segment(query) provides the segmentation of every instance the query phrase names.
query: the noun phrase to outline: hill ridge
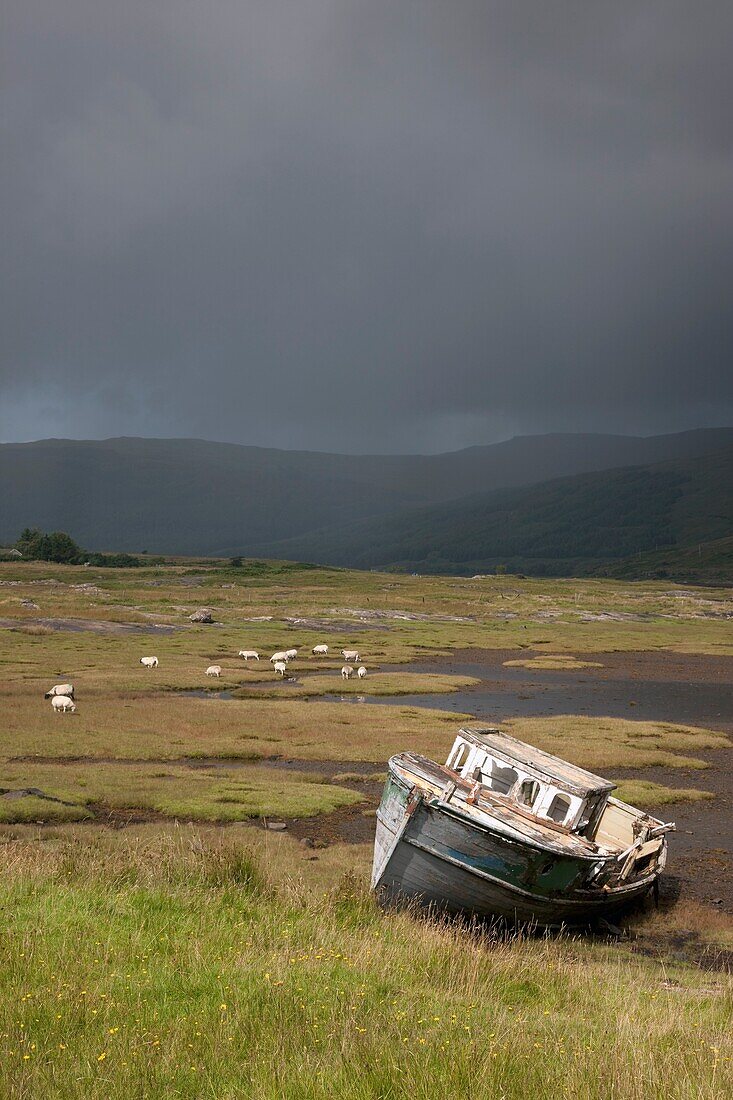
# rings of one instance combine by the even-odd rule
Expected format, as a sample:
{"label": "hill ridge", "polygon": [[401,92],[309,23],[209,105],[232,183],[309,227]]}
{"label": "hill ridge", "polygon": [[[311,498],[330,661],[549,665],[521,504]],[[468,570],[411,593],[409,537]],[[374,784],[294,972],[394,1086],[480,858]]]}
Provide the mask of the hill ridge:
{"label": "hill ridge", "polygon": [[[416,508],[371,520],[367,519],[256,549],[261,554],[367,568],[397,567],[428,572],[490,572],[500,565],[532,573],[590,573],[634,556],[646,557],[659,550],[682,550],[698,543],[724,542],[733,532],[733,445],[693,458],[566,476],[519,488],[502,488],[427,507]],[[721,576],[724,571],[719,546],[716,550],[716,567]],[[634,573],[628,562],[625,576]]]}
{"label": "hill ridge", "polygon": [[348,459],[437,459],[459,455],[473,454],[521,443],[564,440],[581,441],[657,442],[668,441],[681,441],[698,437],[705,437],[705,448],[709,446],[707,441],[717,435],[729,437],[733,443],[733,425],[711,428],[694,428],[672,433],[637,434],[596,432],[567,432],[523,433],[485,444],[472,444],[466,447],[434,452],[356,452],[324,451],[307,448],[278,448],[226,440],[210,440],[196,436],[172,436],[156,437],[132,435],[110,436],[98,438],[74,438],[50,436],[28,441],[0,441],[0,448],[31,448],[47,444],[82,445],[103,445],[119,443],[167,444],[199,444],[207,446],[257,451],[271,454],[298,455]]}
{"label": "hill ridge", "polygon": [[540,481],[699,455],[733,442],[733,427],[644,437],[570,433],[515,437],[510,440],[437,455],[348,456],[318,452],[282,450],[200,440],[115,437],[101,441],[56,440],[0,444],[0,542],[12,542],[24,526],[66,530],[87,549],[190,554],[216,553],[225,548],[241,554],[369,518],[373,519],[447,503],[489,490],[525,488]]}

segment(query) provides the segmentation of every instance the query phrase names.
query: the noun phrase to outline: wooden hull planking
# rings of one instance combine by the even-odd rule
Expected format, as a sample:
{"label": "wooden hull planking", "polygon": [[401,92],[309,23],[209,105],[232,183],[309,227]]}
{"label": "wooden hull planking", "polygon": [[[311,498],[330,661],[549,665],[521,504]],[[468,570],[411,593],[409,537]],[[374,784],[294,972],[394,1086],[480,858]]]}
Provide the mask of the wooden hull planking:
{"label": "wooden hull planking", "polygon": [[378,817],[372,886],[383,903],[392,904],[411,902],[445,912],[468,914],[484,919],[502,918],[512,923],[555,927],[567,924],[586,924],[595,918],[612,914],[651,890],[656,874],[607,890],[581,886],[595,861],[592,856],[563,855],[523,843],[475,822],[434,799],[422,799],[390,772]]}

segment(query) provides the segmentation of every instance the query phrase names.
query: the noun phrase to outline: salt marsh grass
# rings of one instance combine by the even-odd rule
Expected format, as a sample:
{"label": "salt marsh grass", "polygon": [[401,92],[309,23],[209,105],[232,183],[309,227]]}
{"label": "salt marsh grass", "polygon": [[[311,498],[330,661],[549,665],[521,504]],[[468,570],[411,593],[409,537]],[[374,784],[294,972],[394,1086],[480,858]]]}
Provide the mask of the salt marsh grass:
{"label": "salt marsh grass", "polygon": [[620,780],[614,793],[615,797],[633,805],[641,805],[646,808],[650,808],[677,803],[705,801],[714,798],[713,792],[692,788],[673,788],[643,779]]}
{"label": "salt marsh grass", "polygon": [[9,789],[30,788],[43,791],[46,798],[31,798],[32,808],[26,806],[26,799],[0,800],[0,821],[77,820],[91,816],[87,808],[100,805],[106,810],[139,810],[187,821],[236,821],[268,815],[283,817],[308,817],[359,802],[361,797],[352,791],[323,782],[312,776],[260,767],[204,769],[171,765],[96,763],[37,763],[25,761],[0,764],[0,786]]}
{"label": "salt marsh grass", "polygon": [[503,663],[507,667],[523,667],[528,669],[572,671],[590,668],[599,668],[603,667],[601,662],[579,660],[571,655],[559,655],[547,654],[534,657],[507,660]]}
{"label": "salt marsh grass", "polygon": [[[234,653],[243,646],[272,651],[286,647],[295,634],[303,650],[328,640],[334,653],[355,643],[383,661],[398,663],[424,654],[468,647],[508,649],[530,645],[554,654],[661,648],[684,653],[733,654],[728,617],[732,608],[730,589],[691,587],[668,582],[623,582],[596,579],[568,580],[504,577],[469,578],[369,573],[324,568],[305,571],[279,562],[248,577],[217,562],[181,562],[177,565],[126,570],[55,566],[42,563],[0,563],[0,616],[31,626],[40,618],[65,617],[176,627],[176,633],[155,639],[157,645],[175,650],[181,631],[191,635],[182,648],[214,658],[212,646]],[[220,627],[191,628],[187,616],[203,603],[214,608]],[[351,637],[345,621],[356,616],[364,618],[358,637]],[[138,643],[136,636],[105,635],[102,642]],[[22,597],[39,603],[39,611],[23,608]],[[328,632],[313,624],[313,619],[328,624]]]}
{"label": "salt marsh grass", "polygon": [[638,721],[604,717],[599,718],[574,715],[561,715],[549,717],[515,719],[503,724],[513,735],[548,751],[588,768],[602,771],[618,767],[638,767],[657,766],[704,769],[707,765],[703,760],[686,754],[697,751],[731,748],[731,742],[725,735],[704,729],[662,722]]}

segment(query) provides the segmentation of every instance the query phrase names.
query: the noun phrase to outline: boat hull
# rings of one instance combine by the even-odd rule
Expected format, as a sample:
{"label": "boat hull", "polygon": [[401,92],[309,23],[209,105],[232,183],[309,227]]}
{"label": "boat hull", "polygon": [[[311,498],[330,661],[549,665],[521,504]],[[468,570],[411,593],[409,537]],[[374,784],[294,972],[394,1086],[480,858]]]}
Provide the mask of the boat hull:
{"label": "boat hull", "polygon": [[610,891],[582,887],[593,860],[572,855],[562,856],[513,840],[497,830],[479,824],[438,801],[418,797],[391,773],[378,814],[374,869],[372,885],[381,901],[389,905],[411,903],[443,912],[471,915],[483,919],[502,919],[514,924],[533,924],[545,927],[586,924],[599,917],[610,915],[647,893],[653,884],[655,875]]}

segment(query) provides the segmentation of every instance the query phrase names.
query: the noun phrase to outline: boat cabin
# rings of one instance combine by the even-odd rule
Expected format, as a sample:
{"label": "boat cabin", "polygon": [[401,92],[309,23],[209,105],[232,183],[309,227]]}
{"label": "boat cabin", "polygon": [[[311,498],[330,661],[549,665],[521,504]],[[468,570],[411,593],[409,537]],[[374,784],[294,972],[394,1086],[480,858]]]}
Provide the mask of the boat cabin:
{"label": "boat cabin", "polygon": [[446,766],[467,781],[504,798],[521,811],[574,833],[593,839],[614,784],[592,773],[526,744],[495,728],[467,728],[460,729],[446,761]]}

